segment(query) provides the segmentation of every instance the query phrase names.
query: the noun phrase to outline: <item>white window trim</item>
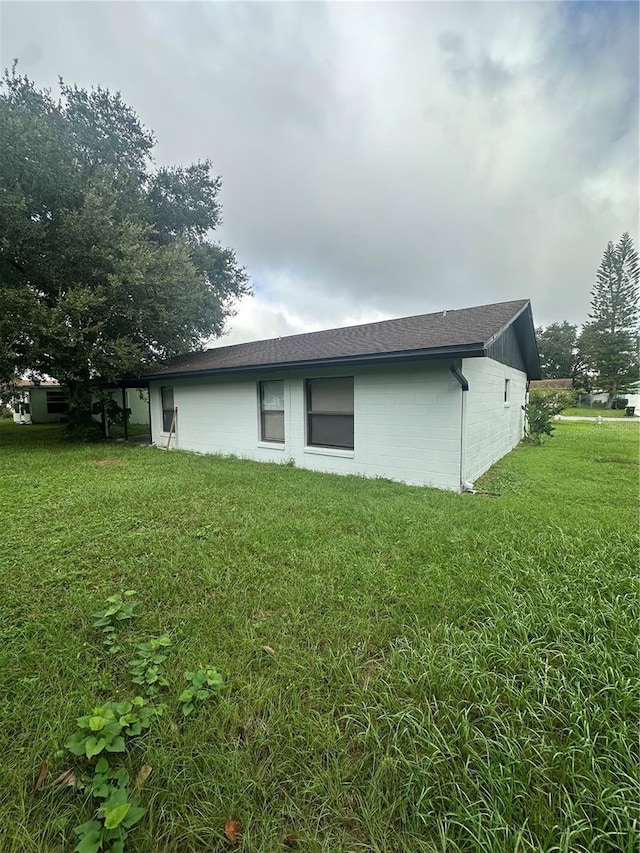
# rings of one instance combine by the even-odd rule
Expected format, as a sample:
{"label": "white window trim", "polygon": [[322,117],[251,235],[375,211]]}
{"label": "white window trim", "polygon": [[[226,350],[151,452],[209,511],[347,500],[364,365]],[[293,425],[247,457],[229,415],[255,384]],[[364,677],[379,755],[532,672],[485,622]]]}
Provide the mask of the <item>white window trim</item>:
{"label": "white window trim", "polygon": [[305,443],[303,452],[313,454],[346,458],[354,458],[355,444],[355,402],[356,384],[355,375],[347,374],[349,375],[309,377],[304,378],[303,383],[303,388],[305,411],[305,442],[308,441],[309,431],[308,387],[308,383],[318,379],[351,379],[353,392],[353,411],[350,413],[335,413],[338,414],[349,414],[353,417],[354,428],[353,439],[354,447],[350,448],[345,448],[333,447],[325,445],[309,445]]}
{"label": "white window trim", "polygon": [[305,446],[302,451],[307,454],[354,459],[354,450],[350,450],[337,448],[333,448],[318,446]]}
{"label": "white window trim", "polygon": [[[258,380],[257,385],[257,447],[269,449],[285,449],[286,441],[288,432],[287,415],[288,411],[287,402],[288,383],[285,379],[271,378],[273,379]],[[271,381],[283,381],[283,410],[282,408],[283,419],[284,437],[282,441],[272,441],[262,438],[262,417],[263,413],[262,404],[262,383]]]}

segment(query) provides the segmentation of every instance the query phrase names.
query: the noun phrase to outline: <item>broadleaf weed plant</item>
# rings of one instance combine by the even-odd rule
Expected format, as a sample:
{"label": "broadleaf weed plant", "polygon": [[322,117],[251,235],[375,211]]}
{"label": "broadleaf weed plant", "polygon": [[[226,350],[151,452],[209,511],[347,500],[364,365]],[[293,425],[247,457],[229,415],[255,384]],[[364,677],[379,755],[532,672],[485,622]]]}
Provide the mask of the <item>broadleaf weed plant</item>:
{"label": "broadleaf weed plant", "polygon": [[116,633],[116,627],[119,622],[132,620],[135,616],[136,601],[131,599],[136,594],[134,590],[128,590],[121,594],[117,594],[107,598],[107,608],[90,614],[94,621],[92,627],[100,629],[104,635],[103,643],[108,649],[109,653],[113,654],[121,650]]}
{"label": "broadleaf weed plant", "polygon": [[[132,682],[143,689],[144,695],[120,702],[108,701],[94,707],[90,713],[77,718],[78,729],[65,741],[65,748],[75,756],[85,759],[90,765],[81,786],[90,799],[101,801],[91,819],[74,827],[73,833],[80,838],[74,853],[124,853],[128,832],[145,814],[147,810],[129,793],[130,775],[123,765],[112,766],[111,761],[121,759],[127,751],[127,740],[143,734],[166,709],[165,703],[150,704],[162,688],[169,687],[164,668],[172,641],[167,634],[135,644],[135,656],[128,667]],[[117,635],[117,624],[132,621],[137,602],[130,600],[136,592],[129,590],[122,594],[110,596],[104,609],[91,614],[94,628],[100,629],[105,636],[104,643],[110,655],[124,648]],[[180,696],[184,717],[193,712],[195,701],[205,701],[222,687],[223,679],[215,669],[207,668],[185,674],[192,683]]]}
{"label": "broadleaf weed plant", "polygon": [[154,717],[162,714],[163,706],[156,707],[148,706],[144,697],[136,696],[133,701],[115,702],[108,702],[93,708],[91,714],[79,717],[77,723],[79,730],[68,739],[64,746],[73,754],[79,756],[83,755],[89,760],[103,751],[115,753],[126,751],[125,737],[132,737],[140,734],[145,729],[149,728]]}
{"label": "broadleaf weed plant", "polygon": [[187,671],[184,676],[186,680],[190,682],[190,686],[184,689],[177,700],[182,703],[182,712],[185,717],[192,713],[197,703],[206,701],[223,687],[223,679],[216,669],[210,668],[204,668],[193,672]]}
{"label": "broadleaf weed plant", "polygon": [[161,688],[169,687],[169,683],[164,673],[164,665],[169,655],[165,651],[171,644],[171,639],[166,635],[156,638],[152,638],[146,642],[138,643],[135,647],[136,658],[130,662],[129,669],[133,683],[145,688],[146,695],[150,697],[156,696]]}

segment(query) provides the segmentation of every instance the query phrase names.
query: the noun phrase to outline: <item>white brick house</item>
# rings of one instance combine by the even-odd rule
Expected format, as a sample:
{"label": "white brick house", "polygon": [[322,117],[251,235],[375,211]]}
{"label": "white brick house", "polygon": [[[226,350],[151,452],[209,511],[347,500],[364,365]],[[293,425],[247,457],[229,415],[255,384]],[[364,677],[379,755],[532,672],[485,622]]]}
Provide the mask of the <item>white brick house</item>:
{"label": "white brick house", "polygon": [[260,461],[287,462],[318,471],[383,477],[416,485],[428,485],[459,491],[465,482],[473,481],[519,442],[523,434],[527,380],[539,378],[539,363],[530,303],[522,300],[206,350],[176,359],[145,378],[149,381],[152,437],[154,444],[206,453],[231,454]]}

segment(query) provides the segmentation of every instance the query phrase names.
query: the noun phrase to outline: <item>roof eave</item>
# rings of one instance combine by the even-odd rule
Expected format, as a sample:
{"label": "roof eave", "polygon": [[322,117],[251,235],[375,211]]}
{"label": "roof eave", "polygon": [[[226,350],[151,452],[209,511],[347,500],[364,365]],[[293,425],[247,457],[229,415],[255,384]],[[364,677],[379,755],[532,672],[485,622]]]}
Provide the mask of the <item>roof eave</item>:
{"label": "roof eave", "polygon": [[[541,378],[541,372],[535,328],[530,300],[526,300],[522,306],[501,329],[488,340],[485,345],[487,350],[512,324],[525,362],[528,380],[536,380]],[[520,332],[522,322],[526,325],[525,340]]]}
{"label": "roof eave", "polygon": [[222,368],[209,368],[179,371],[168,371],[146,374],[142,378],[148,382],[166,379],[193,378],[247,373],[284,371],[286,370],[328,368],[359,365],[391,364],[412,361],[436,360],[450,358],[460,358],[481,357],[486,355],[486,347],[483,342],[472,344],[386,353],[373,353],[317,359],[288,361],[284,362],[271,362],[263,364],[251,364]]}

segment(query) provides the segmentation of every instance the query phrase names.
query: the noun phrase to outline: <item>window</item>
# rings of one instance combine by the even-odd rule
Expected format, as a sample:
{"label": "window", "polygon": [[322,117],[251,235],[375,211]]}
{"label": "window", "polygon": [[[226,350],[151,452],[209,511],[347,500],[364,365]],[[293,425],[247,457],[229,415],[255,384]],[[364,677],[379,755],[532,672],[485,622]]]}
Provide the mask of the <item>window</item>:
{"label": "window", "polygon": [[505,378],[504,383],[504,403],[505,405],[509,404],[510,400],[510,380]]}
{"label": "window", "polygon": [[284,380],[272,380],[259,383],[260,421],[260,431],[261,441],[284,443]]}
{"label": "window", "polygon": [[46,394],[47,414],[58,414],[65,413],[69,410],[69,406],[66,392],[62,390],[47,390]]}
{"label": "window", "polygon": [[353,377],[310,379],[306,381],[307,420],[307,441],[309,445],[339,448],[352,450],[354,446],[354,406]]}
{"label": "window", "polygon": [[168,387],[166,386],[161,388],[162,409],[163,425],[163,431],[167,433],[170,431],[174,415],[174,398],[173,387]]}

